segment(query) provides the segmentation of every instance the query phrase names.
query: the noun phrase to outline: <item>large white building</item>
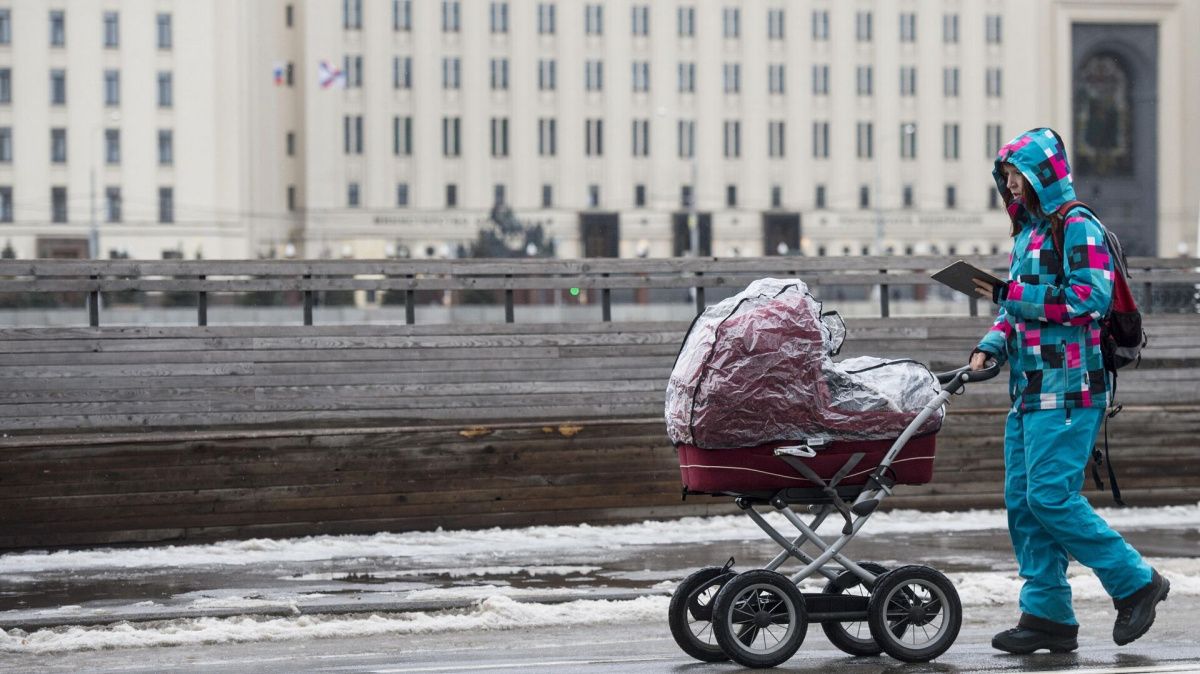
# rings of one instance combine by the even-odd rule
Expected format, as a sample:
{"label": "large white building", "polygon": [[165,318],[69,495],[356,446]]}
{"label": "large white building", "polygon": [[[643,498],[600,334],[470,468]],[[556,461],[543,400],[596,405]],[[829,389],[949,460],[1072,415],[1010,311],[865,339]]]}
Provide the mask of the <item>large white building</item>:
{"label": "large white building", "polygon": [[441,257],[468,246],[500,200],[523,222],[542,225],[560,255],[671,256],[689,248],[715,255],[978,252],[1007,248],[1007,219],[992,197],[991,160],[999,144],[1022,130],[1047,124],[1063,132],[1082,194],[1138,253],[1195,253],[1200,185],[1200,128],[1191,122],[1200,105],[1200,3],[1183,0],[329,0],[0,0],[0,245],[20,256],[87,256],[89,233],[96,232],[99,256],[163,257]]}

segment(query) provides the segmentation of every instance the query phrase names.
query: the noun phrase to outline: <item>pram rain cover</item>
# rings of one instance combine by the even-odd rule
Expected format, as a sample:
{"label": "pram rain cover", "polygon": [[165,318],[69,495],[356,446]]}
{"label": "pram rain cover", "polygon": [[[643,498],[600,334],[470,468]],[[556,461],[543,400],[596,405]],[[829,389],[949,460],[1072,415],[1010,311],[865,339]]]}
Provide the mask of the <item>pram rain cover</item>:
{"label": "pram rain cover", "polygon": [[[835,312],[822,315],[821,306],[801,280],[765,278],[752,283],[742,292],[706,309],[691,325],[668,382],[665,411],[669,439],[676,444],[687,444],[706,449],[733,449],[783,441],[877,440],[895,438],[941,390],[935,377],[924,365],[908,360],[889,360],[864,356],[833,362],[845,336],[845,326]],[[934,433],[940,428],[944,411],[940,409],[923,423],[917,434]]]}

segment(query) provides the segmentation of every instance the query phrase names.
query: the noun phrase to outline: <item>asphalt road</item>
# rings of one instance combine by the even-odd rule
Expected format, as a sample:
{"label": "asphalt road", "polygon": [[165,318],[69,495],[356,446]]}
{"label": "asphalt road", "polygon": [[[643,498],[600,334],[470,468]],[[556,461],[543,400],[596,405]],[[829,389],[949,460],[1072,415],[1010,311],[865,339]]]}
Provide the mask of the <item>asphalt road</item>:
{"label": "asphalt road", "polygon": [[[742,671],[737,665],[697,663],[678,650],[670,636],[664,621],[581,627],[438,633],[434,634],[136,649],[37,656],[9,655],[0,660],[0,672],[44,673],[75,672],[146,673],[172,671],[224,674],[251,672],[298,672],[403,674],[468,672],[571,673],[697,673]],[[1068,671],[1081,673],[1200,672],[1200,606],[1182,597],[1161,604],[1158,620],[1150,633],[1134,644],[1117,648],[1110,639],[1113,608],[1101,602],[1080,603],[1076,608],[1082,625],[1079,652],[1065,655],[1040,654],[1021,657],[997,653],[989,647],[991,634],[1011,624],[1017,608],[1009,604],[968,608],[961,634],[953,647],[933,664],[909,666],[886,657],[852,659],[832,647],[815,625],[795,658],[774,671],[870,674],[889,672],[1026,672]]]}

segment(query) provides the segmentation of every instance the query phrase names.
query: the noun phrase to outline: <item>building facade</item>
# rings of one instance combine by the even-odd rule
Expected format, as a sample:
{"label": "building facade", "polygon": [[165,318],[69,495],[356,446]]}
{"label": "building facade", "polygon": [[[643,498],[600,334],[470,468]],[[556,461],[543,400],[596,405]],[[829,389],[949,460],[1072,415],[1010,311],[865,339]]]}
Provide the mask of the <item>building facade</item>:
{"label": "building facade", "polygon": [[1200,5],[1187,1],[975,0],[579,0],[0,0],[0,243],[19,257],[109,255],[137,257],[448,257],[466,252],[499,203],[525,225],[541,225],[558,256],[823,255],[970,253],[1007,250],[1007,219],[995,199],[990,162],[1000,144],[1025,129],[1050,124],[1063,134],[1079,175],[1080,194],[1141,254],[1195,254],[1200,186],[1200,131],[1187,121],[1200,102],[1200,45],[1184,38],[1200,27]]}

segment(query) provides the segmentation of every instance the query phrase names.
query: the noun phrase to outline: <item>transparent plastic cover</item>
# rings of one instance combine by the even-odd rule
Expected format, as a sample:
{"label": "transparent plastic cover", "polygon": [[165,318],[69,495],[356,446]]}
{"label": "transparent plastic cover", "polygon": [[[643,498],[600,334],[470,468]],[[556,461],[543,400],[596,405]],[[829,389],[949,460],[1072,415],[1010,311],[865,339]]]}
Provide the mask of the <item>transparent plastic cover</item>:
{"label": "transparent plastic cover", "polygon": [[[751,447],[770,442],[813,440],[871,440],[897,437],[941,390],[934,376],[925,366],[914,361],[859,357],[833,362],[847,331],[835,312],[822,315],[821,306],[801,279],[766,279],[755,281],[742,292],[706,309],[689,330],[672,372],[666,392],[665,416],[670,440],[710,449]],[[944,412],[940,408],[918,430],[922,434],[939,430]]]}

